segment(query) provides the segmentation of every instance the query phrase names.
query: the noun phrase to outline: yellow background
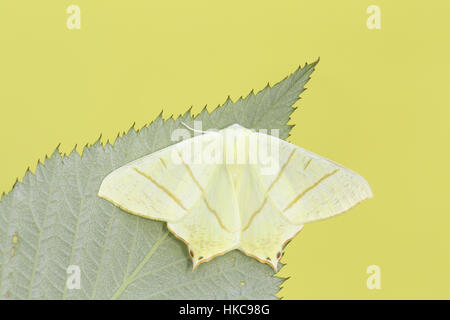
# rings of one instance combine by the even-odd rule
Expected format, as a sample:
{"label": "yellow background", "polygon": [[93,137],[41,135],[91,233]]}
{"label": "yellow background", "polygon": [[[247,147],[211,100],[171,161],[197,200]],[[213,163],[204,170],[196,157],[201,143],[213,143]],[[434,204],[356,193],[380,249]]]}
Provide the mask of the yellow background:
{"label": "yellow background", "polygon": [[[280,274],[291,277],[278,295],[285,298],[450,298],[450,206],[449,195],[450,82],[449,1],[364,0],[322,1],[211,1],[112,1],[102,0],[44,1],[2,0],[0,6],[0,190],[8,192],[17,177],[21,178],[28,166],[35,167],[36,161],[51,153],[59,142],[64,152],[95,141],[102,132],[105,141],[128,129],[135,121],[138,128],[154,119],[163,108],[165,117],[182,113],[192,104],[195,114],[206,104],[211,111],[229,95],[235,99],[253,89],[261,90],[268,81],[273,84],[295,70],[298,65],[321,59],[290,123],[296,124],[289,141],[343,164],[363,175],[372,186],[375,197],[343,215],[309,225],[287,246],[283,260],[287,265]],[[81,30],[68,30],[66,26],[68,4],[78,4],[81,9]],[[368,290],[366,268],[373,263],[381,267],[381,290]],[[381,8],[381,30],[368,30],[366,8],[374,3]]]}

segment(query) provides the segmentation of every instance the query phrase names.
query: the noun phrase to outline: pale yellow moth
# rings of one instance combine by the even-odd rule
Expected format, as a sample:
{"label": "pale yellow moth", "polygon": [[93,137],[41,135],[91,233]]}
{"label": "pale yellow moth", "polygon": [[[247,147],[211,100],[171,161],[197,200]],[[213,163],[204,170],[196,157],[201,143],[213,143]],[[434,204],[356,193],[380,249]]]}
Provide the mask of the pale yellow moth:
{"label": "pale yellow moth", "polygon": [[250,256],[270,265],[276,271],[284,245],[300,231],[305,223],[329,217],[346,211],[363,200],[372,197],[372,192],[367,182],[359,175],[331,161],[271,135],[251,130],[236,124],[224,129],[195,136],[129,163],[111,172],[102,182],[98,195],[130,213],[143,217],[167,222],[168,229],[187,244],[194,268],[201,263],[234,249],[238,249]]}

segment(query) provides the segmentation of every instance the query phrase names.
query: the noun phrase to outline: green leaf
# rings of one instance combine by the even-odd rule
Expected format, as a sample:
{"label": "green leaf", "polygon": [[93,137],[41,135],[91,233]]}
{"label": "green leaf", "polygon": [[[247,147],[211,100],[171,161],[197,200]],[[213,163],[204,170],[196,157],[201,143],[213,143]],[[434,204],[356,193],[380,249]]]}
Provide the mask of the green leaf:
{"label": "green leaf", "polygon": [[[164,223],[142,218],[126,213],[97,196],[100,183],[107,174],[124,164],[172,144],[170,137],[174,129],[183,127],[181,122],[192,125],[194,118],[189,111],[177,119],[162,120],[161,115],[149,125],[138,131],[132,128],[112,145],[108,143],[104,146],[98,141],[91,146],[85,147],[81,156],[74,150],[70,155],[62,157],[57,149],[51,156],[37,166],[35,174],[27,171],[22,182],[17,182],[12,191],[0,199],[0,294],[2,299],[245,299],[274,299],[284,279],[275,277],[270,267],[244,255],[236,250],[201,265],[193,272],[185,244],[170,234]],[[290,127],[288,123],[292,108],[314,68],[316,62],[298,70],[273,87],[268,86],[256,95],[252,92],[244,99],[233,102],[229,99],[223,105],[210,113],[205,109],[194,119],[202,121],[203,129],[214,128],[220,129],[235,123],[251,128],[279,129],[281,138],[288,138]],[[78,266],[80,271],[80,289],[67,288],[66,281],[74,275],[68,271],[68,266]]]}

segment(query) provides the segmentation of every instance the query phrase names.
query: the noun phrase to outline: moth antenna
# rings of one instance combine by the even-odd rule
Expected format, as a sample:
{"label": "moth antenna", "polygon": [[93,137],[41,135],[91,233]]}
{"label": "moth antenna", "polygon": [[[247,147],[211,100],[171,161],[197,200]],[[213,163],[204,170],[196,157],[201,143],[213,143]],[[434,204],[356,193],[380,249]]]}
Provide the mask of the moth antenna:
{"label": "moth antenna", "polygon": [[203,133],[207,133],[204,131],[195,129],[191,127],[182,121],[181,120],[181,124],[190,130],[194,132]]}
{"label": "moth antenna", "polygon": [[208,131],[198,130],[191,127],[182,121],[181,120],[182,125],[183,125],[190,130],[194,132],[201,133],[211,133],[211,131]]}

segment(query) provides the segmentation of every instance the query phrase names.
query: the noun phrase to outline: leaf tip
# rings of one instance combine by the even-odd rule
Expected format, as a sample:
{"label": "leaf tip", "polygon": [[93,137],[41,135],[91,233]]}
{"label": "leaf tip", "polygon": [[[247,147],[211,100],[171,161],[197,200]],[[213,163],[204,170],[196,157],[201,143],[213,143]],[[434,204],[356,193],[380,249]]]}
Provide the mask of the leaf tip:
{"label": "leaf tip", "polygon": [[99,137],[94,141],[94,145],[97,144],[101,144],[102,133],[100,133]]}
{"label": "leaf tip", "polygon": [[[19,181],[19,180],[16,176],[16,179],[14,183],[13,184],[12,189],[14,189],[18,183]],[[29,169],[29,167],[26,172],[27,173]]]}

